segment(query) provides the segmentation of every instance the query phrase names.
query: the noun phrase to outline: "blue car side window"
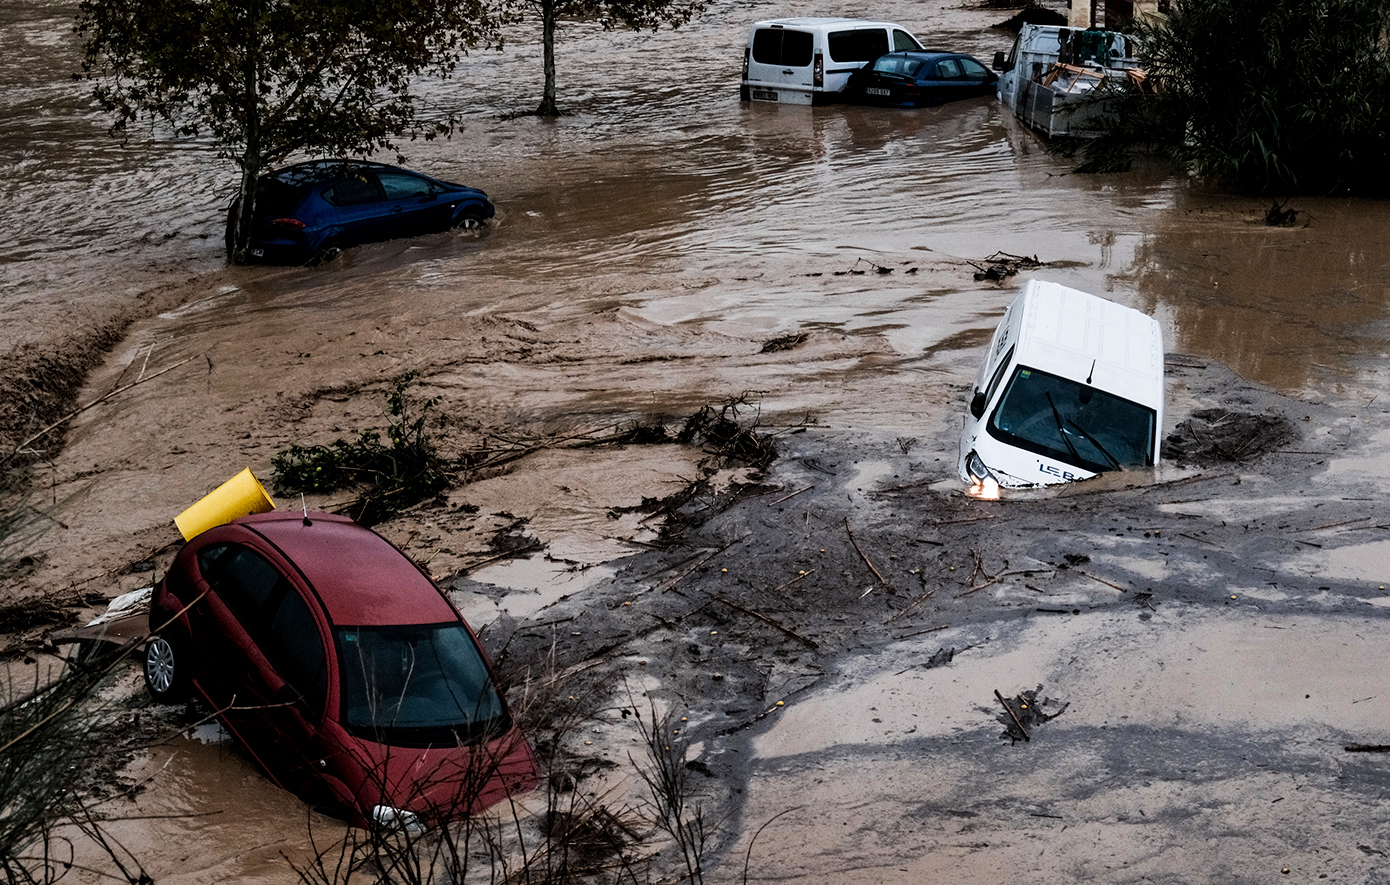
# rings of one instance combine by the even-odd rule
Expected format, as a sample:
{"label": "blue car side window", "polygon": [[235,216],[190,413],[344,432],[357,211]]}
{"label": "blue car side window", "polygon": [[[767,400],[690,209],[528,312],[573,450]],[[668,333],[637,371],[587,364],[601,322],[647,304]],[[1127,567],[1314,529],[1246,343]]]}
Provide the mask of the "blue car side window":
{"label": "blue car side window", "polygon": [[989,78],[989,72],[980,64],[972,59],[967,59],[963,58],[958,60],[964,71],[966,79],[973,81],[983,81]]}
{"label": "blue car side window", "polygon": [[374,176],[362,175],[353,175],[325,190],[323,195],[328,202],[336,206],[345,206],[360,205],[384,200],[382,192]]}
{"label": "blue car side window", "polygon": [[396,173],[381,173],[377,176],[384,190],[387,199],[396,200],[426,197],[437,192],[429,181],[415,176]]}

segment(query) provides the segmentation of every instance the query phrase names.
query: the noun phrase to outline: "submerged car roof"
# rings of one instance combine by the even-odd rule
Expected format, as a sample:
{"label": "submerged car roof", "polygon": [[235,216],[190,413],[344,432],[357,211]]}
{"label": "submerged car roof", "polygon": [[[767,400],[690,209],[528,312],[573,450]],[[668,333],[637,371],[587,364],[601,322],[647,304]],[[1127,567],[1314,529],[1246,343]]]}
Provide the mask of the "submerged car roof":
{"label": "submerged car roof", "polygon": [[1156,320],[1144,313],[1088,293],[1051,282],[1030,279],[1019,296],[1023,306],[1017,363],[1074,379],[1090,378],[1094,386],[1156,410],[1162,410],[1164,361],[1161,328]]}
{"label": "submerged car roof", "polygon": [[253,515],[236,519],[233,524],[260,535],[294,563],[316,591],[332,623],[342,626],[379,626],[436,623],[457,620],[458,615],[434,584],[403,554],[378,534],[341,516],[322,513],[304,515],[286,511]]}

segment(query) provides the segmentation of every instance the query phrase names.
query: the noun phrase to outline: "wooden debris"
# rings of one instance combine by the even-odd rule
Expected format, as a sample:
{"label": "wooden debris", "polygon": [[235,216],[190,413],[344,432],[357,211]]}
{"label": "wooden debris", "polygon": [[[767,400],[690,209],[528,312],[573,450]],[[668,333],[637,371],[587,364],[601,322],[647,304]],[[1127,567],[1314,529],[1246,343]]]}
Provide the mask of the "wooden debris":
{"label": "wooden debris", "polygon": [[994,692],[995,696],[1004,708],[1021,734],[1024,741],[1028,743],[1031,739],[1019,718],[1012,708],[997,689]]}
{"label": "wooden debris", "polygon": [[854,537],[850,527],[849,518],[846,516],[844,522],[847,534],[852,544],[861,557],[879,581],[887,587],[888,583],[860,547]]}
{"label": "wooden debris", "polygon": [[920,604],[928,599],[939,590],[939,586],[931,589],[922,594],[915,599],[907,606],[889,619],[889,624],[905,616],[917,608]]}
{"label": "wooden debris", "polygon": [[909,638],[941,631],[949,628],[949,624],[945,624],[905,634],[901,636],[897,637],[895,641],[900,641]]}
{"label": "wooden debris", "polygon": [[758,619],[802,642],[812,649],[818,649],[818,643],[806,637],[768,616],[739,604],[720,595],[714,595],[714,600]]}
{"label": "wooden debris", "polygon": [[795,577],[773,589],[771,592],[776,593],[803,579],[804,578],[815,572],[815,568],[807,571],[802,572]]}
{"label": "wooden debris", "polygon": [[1126,588],[1114,583],[1082,571],[1078,569],[1076,573],[1108,586],[1120,592],[1127,593],[1128,591]]}
{"label": "wooden debris", "polygon": [[814,486],[807,486],[771,502],[773,506],[789,499],[814,488]]}

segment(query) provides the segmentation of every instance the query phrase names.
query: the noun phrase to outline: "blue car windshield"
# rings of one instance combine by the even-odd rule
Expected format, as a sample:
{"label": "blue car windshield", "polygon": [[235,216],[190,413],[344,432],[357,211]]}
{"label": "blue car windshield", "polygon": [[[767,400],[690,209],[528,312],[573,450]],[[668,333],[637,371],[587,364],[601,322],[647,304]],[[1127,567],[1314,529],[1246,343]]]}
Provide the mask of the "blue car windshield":
{"label": "blue car windshield", "polygon": [[412,746],[446,744],[465,744],[502,734],[510,727],[503,704],[478,648],[463,625],[456,622],[438,625],[340,628],[337,632],[341,665],[343,725],[353,732],[391,744]]}
{"label": "blue car windshield", "polygon": [[989,434],[1004,442],[1095,473],[1122,468],[1153,466],[1156,411],[1085,384],[1020,365],[1011,378],[987,426]]}

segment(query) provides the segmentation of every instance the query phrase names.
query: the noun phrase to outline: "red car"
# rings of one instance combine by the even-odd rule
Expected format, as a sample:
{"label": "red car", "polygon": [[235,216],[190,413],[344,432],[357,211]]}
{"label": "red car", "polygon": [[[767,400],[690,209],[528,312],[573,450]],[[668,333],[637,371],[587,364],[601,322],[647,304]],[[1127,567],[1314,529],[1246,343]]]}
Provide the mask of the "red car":
{"label": "red car", "polygon": [[416,565],[384,538],[344,517],[321,513],[268,513],[241,518],[198,535],[182,549],[154,593],[144,671],[147,687],[156,701],[173,701],[195,690],[275,781],[309,801],[341,807],[357,825],[442,820],[479,810],[535,783],[537,766],[531,748],[514,723],[476,636],[442,591]]}

